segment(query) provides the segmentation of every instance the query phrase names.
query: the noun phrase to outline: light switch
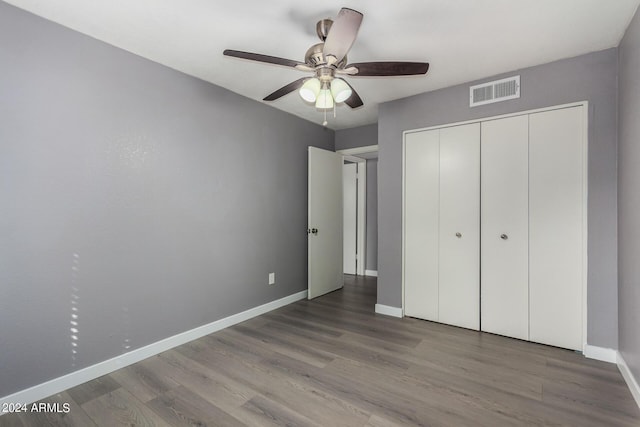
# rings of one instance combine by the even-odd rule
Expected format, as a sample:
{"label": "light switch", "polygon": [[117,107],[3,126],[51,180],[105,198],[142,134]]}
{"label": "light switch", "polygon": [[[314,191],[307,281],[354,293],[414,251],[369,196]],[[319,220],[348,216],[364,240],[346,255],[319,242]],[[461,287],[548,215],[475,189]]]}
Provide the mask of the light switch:
{"label": "light switch", "polygon": [[268,284],[271,285],[275,284],[275,273],[269,273],[268,278]]}

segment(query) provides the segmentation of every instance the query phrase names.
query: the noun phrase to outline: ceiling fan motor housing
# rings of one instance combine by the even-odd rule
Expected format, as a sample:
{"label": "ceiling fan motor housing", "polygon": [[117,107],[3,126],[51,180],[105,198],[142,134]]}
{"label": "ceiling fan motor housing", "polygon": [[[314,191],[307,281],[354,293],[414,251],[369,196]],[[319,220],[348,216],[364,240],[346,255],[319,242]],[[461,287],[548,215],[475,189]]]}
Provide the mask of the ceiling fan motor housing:
{"label": "ceiling fan motor housing", "polygon": [[313,67],[326,63],[324,58],[323,49],[324,43],[319,43],[310,47],[307,51],[305,55],[305,63]]}
{"label": "ceiling fan motor housing", "polygon": [[[305,63],[310,66],[315,68],[320,66],[327,65],[327,62],[323,52],[324,48],[324,43],[319,43],[310,47],[307,51],[305,55]],[[348,61],[346,55],[340,62],[334,65],[334,67],[339,69],[344,67]]]}

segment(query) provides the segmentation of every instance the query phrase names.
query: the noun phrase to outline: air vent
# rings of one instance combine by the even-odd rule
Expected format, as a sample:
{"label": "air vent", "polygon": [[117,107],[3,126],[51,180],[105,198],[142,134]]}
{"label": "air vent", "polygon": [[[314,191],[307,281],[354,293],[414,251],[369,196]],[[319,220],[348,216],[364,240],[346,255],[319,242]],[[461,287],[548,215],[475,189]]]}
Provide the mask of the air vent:
{"label": "air vent", "polygon": [[488,104],[518,98],[520,97],[520,75],[481,84],[470,87],[470,107]]}

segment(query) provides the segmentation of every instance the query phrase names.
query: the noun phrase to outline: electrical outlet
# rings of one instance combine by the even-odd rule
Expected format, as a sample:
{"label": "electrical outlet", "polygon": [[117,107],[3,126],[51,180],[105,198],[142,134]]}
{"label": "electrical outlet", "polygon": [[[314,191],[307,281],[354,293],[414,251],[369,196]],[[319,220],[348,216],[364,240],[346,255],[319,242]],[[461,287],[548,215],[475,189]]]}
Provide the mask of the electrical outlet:
{"label": "electrical outlet", "polygon": [[269,273],[268,278],[268,284],[270,285],[274,285],[275,283],[275,273]]}

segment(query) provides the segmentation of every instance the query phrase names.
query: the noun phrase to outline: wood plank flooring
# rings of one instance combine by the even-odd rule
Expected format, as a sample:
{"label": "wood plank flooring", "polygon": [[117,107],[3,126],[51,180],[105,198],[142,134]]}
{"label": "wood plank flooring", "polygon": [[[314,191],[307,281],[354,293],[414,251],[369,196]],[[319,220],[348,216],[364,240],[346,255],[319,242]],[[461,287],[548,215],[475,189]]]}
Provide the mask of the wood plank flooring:
{"label": "wood plank flooring", "polygon": [[615,365],[587,359],[575,352],[409,318],[398,319],[375,314],[376,283],[374,278],[347,276],[344,289],[310,301],[302,301],[192,342],[44,400],[50,403],[70,403],[71,411],[67,414],[11,414],[0,417],[0,426],[357,426],[383,427],[411,425],[430,426],[510,426],[533,425],[604,426],[640,426],[640,412]]}

